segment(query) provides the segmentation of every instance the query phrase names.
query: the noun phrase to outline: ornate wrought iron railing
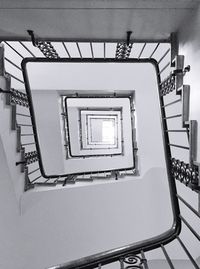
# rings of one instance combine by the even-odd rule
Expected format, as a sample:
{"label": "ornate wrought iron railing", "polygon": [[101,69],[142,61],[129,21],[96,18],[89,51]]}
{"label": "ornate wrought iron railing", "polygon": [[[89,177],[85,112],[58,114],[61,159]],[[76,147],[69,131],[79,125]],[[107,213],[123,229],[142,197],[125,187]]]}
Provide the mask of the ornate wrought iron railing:
{"label": "ornate wrought iron railing", "polygon": [[[176,179],[184,183],[194,191],[194,195],[199,194],[199,168],[196,162],[196,132],[197,126],[196,121],[189,121],[189,90],[188,86],[183,85],[183,78],[186,72],[190,68],[183,68],[183,57],[178,57],[174,60],[177,53],[177,45],[174,41],[174,36],[169,40],[165,40],[166,43],[171,41],[171,50],[168,47],[162,56],[156,59],[156,53],[163,41],[155,42],[152,50],[149,56],[142,59],[148,42],[141,43],[141,48],[137,55],[132,54],[134,45],[138,41],[130,42],[117,42],[113,44],[117,51],[108,59],[107,42],[101,42],[103,58],[95,58],[94,43],[88,42],[91,54],[90,58],[83,57],[81,49],[81,42],[73,42],[77,49],[78,57],[73,57],[68,47],[68,43],[63,41],[59,42],[68,58],[63,59],[59,52],[56,57],[49,57],[52,47],[48,51],[48,55],[43,54],[50,59],[40,58],[39,61],[92,62],[111,62],[115,63],[126,62],[150,62],[156,67],[158,82],[158,90],[162,120],[162,132],[164,144],[166,163],[174,221],[173,225],[171,229],[160,235],[138,243],[134,243],[126,246],[107,251],[77,260],[51,267],[55,269],[96,268],[101,268],[106,264],[117,262],[121,269],[130,268],[149,268],[147,256],[153,249],[159,249],[163,254],[170,268],[175,268],[174,264],[167,250],[170,243],[176,241],[181,249],[182,248],[194,268],[200,268],[197,262],[181,236],[181,228],[182,224],[186,226],[191,234],[195,239],[199,241],[200,237],[190,221],[180,212],[179,201],[181,206],[186,206],[199,220],[200,216],[199,209],[194,208],[182,195],[177,194]],[[19,139],[17,150],[20,150],[22,156],[21,161],[15,164],[20,165],[25,174],[25,190],[38,186],[54,186],[61,184],[73,183],[77,180],[83,179],[72,175],[65,177],[55,176],[47,178],[43,173],[40,152],[38,145],[36,128],[33,114],[31,110],[32,104],[30,93],[28,88],[28,95],[11,89],[10,78],[24,86],[24,81],[22,77],[18,77],[10,71],[8,73],[2,72],[7,78],[7,88],[3,90],[6,94],[7,98],[7,103],[12,105],[12,129],[17,130],[17,134]],[[19,41],[21,45],[33,58],[23,61],[24,77],[26,81],[26,72],[24,68],[27,61],[37,61],[35,54],[30,48],[31,44]],[[183,145],[173,142],[169,134],[185,134],[188,139],[188,145]],[[172,154],[174,148],[187,151],[188,161],[182,159]],[[26,58],[13,46],[12,42],[4,42],[8,47],[22,59]],[[174,114],[168,114],[167,109],[176,105],[181,104],[181,111]],[[181,119],[181,129],[170,127],[170,122],[174,119]],[[8,63],[21,72],[21,67],[8,58],[4,58]],[[94,177],[100,177],[103,175],[98,173],[93,175],[89,174],[84,175],[86,180],[90,180]],[[173,69],[168,78],[164,80],[164,75],[171,65]],[[21,142],[21,139],[25,137],[34,137],[32,141]],[[109,172],[104,172],[103,177],[110,176]],[[171,51],[171,60],[165,61],[170,55]],[[37,42],[36,47],[41,48]],[[61,58],[58,60],[58,54]],[[171,99],[167,98],[172,95]],[[19,106],[22,110],[18,110]]]}

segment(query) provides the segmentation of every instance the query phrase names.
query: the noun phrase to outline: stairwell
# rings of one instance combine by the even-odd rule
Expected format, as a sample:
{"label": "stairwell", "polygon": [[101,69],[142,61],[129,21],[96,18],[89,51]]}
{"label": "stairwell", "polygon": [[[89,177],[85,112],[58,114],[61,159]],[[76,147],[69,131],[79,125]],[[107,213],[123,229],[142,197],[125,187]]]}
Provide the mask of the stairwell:
{"label": "stairwell", "polygon": [[[3,147],[3,154],[2,158],[7,160],[7,173],[9,173],[12,180],[16,196],[18,201],[22,198],[25,206],[21,220],[22,229],[21,231],[24,242],[29,239],[32,240],[34,235],[38,238],[37,231],[40,227],[38,221],[45,211],[45,219],[41,220],[42,230],[45,234],[45,247],[53,242],[46,238],[51,234],[55,236],[57,244],[62,240],[62,235],[68,236],[63,226],[61,214],[55,213],[58,209],[57,205],[53,205],[60,195],[59,199],[62,205],[60,210],[70,212],[70,205],[62,206],[66,203],[64,190],[60,190],[63,194],[54,194],[52,199],[52,194],[46,193],[45,199],[41,193],[31,191],[26,193],[22,196],[24,192],[31,188],[35,180],[37,187],[52,186],[54,187],[58,181],[45,185],[46,182],[39,182],[41,175],[37,175],[30,181],[29,175],[38,172],[38,166],[31,166],[39,161],[35,152],[34,141],[26,140],[22,140],[24,134],[32,135],[28,126],[22,131],[22,125],[16,120],[16,116],[26,117],[25,125],[31,125],[27,108],[23,107],[25,96],[17,91],[10,90],[10,78],[2,68],[1,85],[1,89],[7,93],[1,93],[1,139]],[[194,191],[199,192],[197,152],[196,153],[197,143],[197,125],[195,120],[190,121],[189,112],[189,87],[182,84],[185,73],[183,57],[178,56],[176,59],[174,68],[175,76],[171,74],[169,78],[161,84],[161,96],[174,94],[174,97],[163,104],[162,108],[169,106],[169,102],[174,102],[175,98],[179,98],[181,113],[177,118],[181,118],[181,126],[178,132],[184,133],[189,139],[189,146],[183,146],[183,149],[189,151],[185,156],[184,162],[179,159],[179,154],[175,150],[173,154],[177,154],[176,158],[172,159],[172,171],[174,178],[189,187]],[[90,201],[87,202],[88,209],[84,213],[89,218],[89,209],[92,210],[91,204],[94,198],[101,202],[101,199],[106,189],[102,186],[94,186],[95,193],[93,192]],[[56,249],[52,247],[51,252],[52,258],[46,257],[43,261],[42,266],[49,266],[57,261],[60,263],[65,254],[65,250],[60,251],[63,253],[52,253]],[[70,221],[68,228],[78,230],[78,226],[74,229],[74,224],[72,220],[76,219],[77,223],[81,223],[81,213],[78,218],[74,210],[69,217]],[[68,260],[76,259],[82,255],[80,248],[78,253],[75,245],[68,253]],[[39,252],[31,253],[34,244],[28,244],[26,257],[36,258]],[[100,268],[105,264],[96,260],[92,266],[82,264],[80,268]],[[78,205],[78,191],[73,192],[74,197],[68,193],[69,197],[69,201],[74,199],[74,204]],[[79,268],[73,262],[68,264],[52,268]],[[48,217],[52,209],[59,219],[55,222],[52,221],[53,216]],[[167,261],[171,267],[171,263],[163,245],[161,246]],[[164,115],[163,120],[169,120],[173,118],[173,114]],[[169,133],[172,130],[176,130],[176,125],[172,124],[170,129],[164,130]],[[116,188],[123,188],[123,184],[129,185],[129,181],[124,183],[120,182]],[[170,147],[180,148],[181,145],[173,142]],[[82,192],[83,197],[91,194],[88,190]],[[96,246],[96,251],[104,248],[104,244]],[[23,268],[28,265],[27,259],[20,265]],[[38,268],[42,268],[39,261],[34,264]],[[112,211],[111,206],[107,213],[107,219]],[[79,230],[77,238],[84,237]],[[73,240],[72,236],[67,243],[68,246]],[[89,255],[91,251],[88,244],[87,255]],[[26,152],[23,146],[28,147],[30,151]],[[195,268],[199,268],[196,261],[194,259]],[[49,225],[52,220],[50,228],[46,229],[45,225]],[[178,137],[178,143],[185,141]],[[54,234],[55,225],[57,233],[59,231],[59,235]],[[156,269],[156,264],[148,266]],[[26,169],[29,164],[33,170]],[[18,110],[20,103],[23,104],[21,109]],[[37,214],[37,223],[33,220]],[[109,193],[107,193],[107,203],[108,202]],[[117,199],[112,201],[117,204]],[[35,224],[38,229],[33,229]],[[176,77],[176,83],[172,81]],[[102,211],[101,215],[102,219],[104,214]],[[121,262],[121,268],[123,268],[123,262]],[[33,241],[36,245],[40,243]],[[83,243],[88,239],[84,238]],[[3,175],[3,177],[8,177],[8,175]],[[124,239],[128,236],[124,234]],[[126,244],[125,240],[121,244]],[[24,251],[22,247],[19,251]],[[178,75],[175,74],[178,69]],[[2,166],[6,167],[4,162]],[[20,179],[17,182],[16,177]],[[148,188],[146,188],[146,193],[148,192]],[[96,195],[98,190],[99,196]],[[118,217],[115,222],[119,221]],[[112,242],[113,247],[116,245]],[[118,211],[120,206],[118,203]],[[83,225],[87,225],[86,221]],[[51,207],[47,209],[50,204]]]}

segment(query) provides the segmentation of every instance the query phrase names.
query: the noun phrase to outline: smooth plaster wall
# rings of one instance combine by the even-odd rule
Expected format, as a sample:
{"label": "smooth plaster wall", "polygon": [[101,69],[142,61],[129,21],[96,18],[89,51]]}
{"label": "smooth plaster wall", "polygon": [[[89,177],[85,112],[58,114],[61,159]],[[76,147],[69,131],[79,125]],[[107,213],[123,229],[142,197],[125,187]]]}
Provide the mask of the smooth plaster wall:
{"label": "smooth plaster wall", "polygon": [[[141,185],[139,181],[129,181],[103,185],[94,185],[88,188],[82,188],[64,189],[52,192],[27,192],[22,198],[25,205],[21,216],[19,212],[19,204],[16,202],[12,184],[5,161],[4,151],[2,149],[2,144],[0,144],[1,161],[0,192],[1,201],[0,205],[1,215],[0,222],[1,227],[0,231],[1,241],[0,263],[2,268],[9,269],[23,269],[27,268],[34,269],[43,269],[51,265],[64,262],[107,249],[120,246],[152,236],[168,228],[171,222],[169,214],[166,212],[166,208],[160,212],[160,206],[167,195],[166,190],[167,186],[162,184],[160,179],[163,175],[162,170],[152,170],[147,177],[156,178],[152,181],[143,179],[145,184],[142,187],[142,193],[138,198],[138,190]],[[147,205],[142,197],[149,203],[154,203],[155,210],[153,214],[147,209]],[[157,219],[162,219],[164,226],[157,226]],[[146,225],[145,231],[141,228]],[[155,189],[161,190],[155,193]],[[139,209],[140,214],[137,213]]]}
{"label": "smooth plaster wall", "polygon": [[[0,236],[1,240],[0,249],[0,262],[1,268],[8,269],[24,269],[28,268],[33,269],[43,269],[51,265],[64,262],[111,248],[120,246],[156,235],[168,229],[172,223],[170,210],[166,208],[165,203],[168,198],[167,187],[167,182],[163,183],[160,179],[165,176],[165,172],[161,169],[152,169],[142,181],[120,181],[109,184],[95,185],[85,188],[62,189],[58,191],[48,192],[27,192],[21,198],[24,206],[20,215],[20,206],[16,199],[12,182],[7,164],[3,145],[0,140],[0,186],[0,212],[1,216],[0,221]],[[158,219],[162,219],[163,225],[158,224]],[[148,205],[151,205],[154,209],[153,211],[149,210]],[[19,173],[15,180],[18,180]],[[141,187],[141,193],[138,191]],[[139,209],[140,214],[137,213]]]}
{"label": "smooth plaster wall", "polygon": [[36,121],[37,131],[38,129],[39,144],[41,151],[44,168],[47,175],[56,174],[64,174],[64,151],[63,140],[61,134],[60,117],[61,117],[59,109],[59,97],[56,91],[49,91],[48,94],[42,92],[42,91],[38,94],[33,91],[32,98],[33,96],[34,109]]}
{"label": "smooth plaster wall", "polygon": [[[169,220],[169,216],[166,207],[162,208],[162,214],[159,210],[167,188],[159,179],[163,176],[161,170],[153,170],[147,177],[151,177],[155,180],[144,180],[144,185],[139,200],[138,193],[138,188],[142,185],[137,181],[129,181],[97,186],[94,185],[89,188],[85,188],[63,189],[59,191],[49,192],[28,192],[22,198],[26,207],[24,207],[21,216],[19,212],[19,205],[16,201],[13,186],[6,161],[5,154],[2,144],[0,140],[0,201],[0,212],[1,216],[0,221],[0,236],[1,240],[0,249],[0,267],[6,269],[24,269],[28,268],[33,269],[43,269],[58,263],[64,262],[113,247],[120,246],[145,237],[159,233],[160,226],[157,230],[158,219],[162,219],[167,227]],[[175,246],[170,253],[170,258],[182,257],[181,251]],[[147,209],[147,204],[152,200],[154,201],[154,207],[158,210],[152,215]],[[160,259],[160,254],[154,252],[149,259]],[[120,264],[112,264],[104,268],[115,269]],[[161,265],[162,263],[150,261],[150,267],[153,263],[152,269],[158,264]],[[145,218],[148,228],[144,230],[142,228]],[[140,209],[140,214],[135,213]],[[160,189],[156,193],[155,189]],[[144,203],[144,198],[148,203]]]}
{"label": "smooth plaster wall", "polygon": [[[16,194],[15,190],[14,185],[9,172],[9,168],[7,164],[6,156],[2,142],[1,137],[0,138],[0,268],[5,269],[10,269],[14,268],[19,269],[25,268],[24,261],[25,261],[24,254],[23,238],[22,233],[21,222],[22,220],[20,214],[19,202],[16,198]],[[20,178],[16,178],[17,181]]]}

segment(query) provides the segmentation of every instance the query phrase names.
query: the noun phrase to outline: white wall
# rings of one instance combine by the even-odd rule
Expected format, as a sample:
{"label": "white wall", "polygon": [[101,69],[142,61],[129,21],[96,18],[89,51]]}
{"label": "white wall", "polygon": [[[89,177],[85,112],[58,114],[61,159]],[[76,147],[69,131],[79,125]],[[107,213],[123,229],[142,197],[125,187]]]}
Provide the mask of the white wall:
{"label": "white wall", "polygon": [[[116,183],[104,185],[94,185],[89,188],[83,188],[63,189],[59,191],[49,192],[28,192],[22,197],[24,206],[22,215],[20,216],[15,198],[11,181],[5,161],[4,151],[2,149],[2,144],[0,144],[1,162],[0,193],[1,201],[0,205],[1,213],[0,224],[1,245],[0,260],[1,268],[10,269],[23,269],[27,268],[34,269],[43,269],[51,265],[67,261],[97,252],[134,242],[162,232],[170,226],[171,221],[171,217],[167,209],[160,211],[160,207],[168,197],[166,190],[167,186],[163,184],[160,180],[163,175],[163,170],[151,170],[147,176],[148,180],[144,178],[142,186],[141,182],[137,181],[116,182]],[[162,219],[164,226],[157,225],[158,219]],[[150,212],[147,204],[151,204],[155,210]],[[142,187],[142,194],[138,195],[138,189]],[[144,199],[149,202],[144,203]],[[156,192],[155,189],[161,190]],[[137,213],[139,209],[140,214]]]}
{"label": "white wall", "polygon": [[[184,80],[185,84],[189,84],[191,86],[190,103],[190,119],[195,120],[200,124],[200,107],[199,103],[200,97],[200,89],[199,91],[200,85],[199,73],[200,67],[200,9],[198,8],[192,17],[185,21],[182,27],[179,32],[180,48],[180,54],[185,55],[185,65],[191,65],[191,71],[185,75]],[[200,160],[200,132],[198,132],[198,152],[197,157],[198,163]]]}
{"label": "white wall", "polygon": [[[20,212],[19,203],[16,198],[16,194],[13,183],[10,176],[5,153],[1,138],[0,138],[0,241],[1,239],[0,248],[0,268],[9,269],[15,268],[19,269],[25,268],[24,261],[25,261],[24,256],[24,248],[22,240],[22,233]],[[16,177],[16,181],[20,178]]]}
{"label": "white wall", "polygon": [[33,92],[33,96],[34,110],[36,118],[36,124],[38,132],[39,141],[39,145],[41,150],[43,163],[46,174],[64,174],[65,169],[64,168],[64,148],[61,133],[60,119],[61,117],[59,107],[59,97],[56,91],[52,91],[47,94],[41,91],[39,94]]}

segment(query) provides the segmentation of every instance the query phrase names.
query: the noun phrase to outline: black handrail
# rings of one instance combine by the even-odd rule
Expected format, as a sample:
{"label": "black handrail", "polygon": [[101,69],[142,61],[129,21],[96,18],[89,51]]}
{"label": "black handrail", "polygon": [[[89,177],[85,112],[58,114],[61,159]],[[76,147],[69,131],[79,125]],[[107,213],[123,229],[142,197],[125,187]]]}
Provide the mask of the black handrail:
{"label": "black handrail", "polygon": [[[71,146],[71,140],[69,131],[68,130],[66,136],[67,134],[68,144],[69,156],[75,158],[84,158],[108,156],[112,156],[123,155],[123,149],[121,153],[105,154],[100,154],[96,155],[92,154],[88,155],[75,155],[72,153]],[[88,99],[97,98],[128,98],[130,103],[130,107],[131,107],[132,99],[133,98],[132,95],[121,95],[123,94],[118,95],[114,94],[110,95],[111,94],[105,95],[96,95],[90,96],[82,94],[77,96],[79,97],[77,98],[90,98]],[[135,152],[134,144],[133,125],[132,128],[132,140],[133,146],[132,144],[133,160],[133,166],[121,169],[117,169],[117,171],[132,170],[136,168],[135,165],[135,155],[134,150]],[[76,97],[69,95],[71,96],[65,96],[64,100],[65,106],[65,110],[66,112],[65,117],[67,125],[67,128],[69,128],[69,120],[67,110],[67,100],[71,98],[75,98]],[[116,169],[111,169],[113,170],[108,170],[111,171],[116,171]],[[107,171],[105,170],[104,170],[105,172]],[[93,108],[92,110],[94,110]],[[121,109],[120,111],[122,111]],[[122,147],[123,148],[123,144]],[[96,172],[98,172],[97,170]],[[107,148],[108,150],[108,147]]]}
{"label": "black handrail", "polygon": [[177,238],[181,230],[181,225],[180,212],[177,195],[176,186],[174,178],[172,174],[171,155],[169,144],[169,140],[168,133],[164,131],[167,130],[167,125],[163,98],[161,95],[160,83],[161,85],[160,76],[158,62],[154,59],[115,59],[111,58],[103,59],[82,59],[76,58],[72,59],[66,58],[55,59],[35,58],[27,58],[23,60],[21,65],[22,67],[26,90],[30,107],[30,111],[36,145],[37,150],[39,158],[39,164],[41,171],[42,176],[45,178],[56,178],[60,175],[46,175],[43,165],[41,155],[35,117],[31,92],[27,71],[26,67],[27,63],[34,62],[50,62],[55,63],[55,62],[78,63],[145,63],[149,63],[153,65],[156,71],[157,77],[161,116],[162,122],[162,133],[165,157],[166,167],[168,178],[170,193],[173,215],[173,224],[171,228],[164,233],[160,235],[147,240],[132,244],[122,247],[117,248],[93,255],[74,261],[62,265],[54,266],[53,268],[65,269],[86,268],[88,269],[98,267],[99,264],[104,265],[119,260],[123,256],[128,254],[132,252],[135,254],[139,253],[142,251],[146,251],[154,249],[166,244]]}
{"label": "black handrail", "polygon": [[[38,160],[42,176],[45,178],[52,178],[63,177],[71,175],[72,174],[59,174],[47,175],[44,168],[42,160],[42,156],[39,144],[38,131],[37,133],[36,121],[33,104],[31,90],[28,77],[26,65],[31,62],[50,62],[54,63],[56,62],[77,63],[130,63],[150,63],[156,66],[157,64],[156,60],[147,58],[148,59],[117,59],[109,58],[105,59],[99,58],[100,59],[96,58],[94,60],[90,58],[86,58],[82,59],[78,58],[61,58],[57,59],[41,58],[24,58],[21,64],[23,76],[24,77],[25,87],[27,94],[28,99],[30,106],[30,111],[31,119],[33,127],[33,131],[36,144],[36,148],[38,153],[39,160]],[[73,175],[81,175],[84,173],[73,173]],[[159,76],[159,70],[157,66],[157,76]],[[90,174],[92,173],[90,172],[84,172],[85,175]],[[125,169],[118,169],[118,171],[122,171]],[[100,171],[98,171],[93,171],[93,173],[96,173]],[[111,170],[106,170],[107,173]],[[135,167],[130,167],[130,169],[134,168]]]}

